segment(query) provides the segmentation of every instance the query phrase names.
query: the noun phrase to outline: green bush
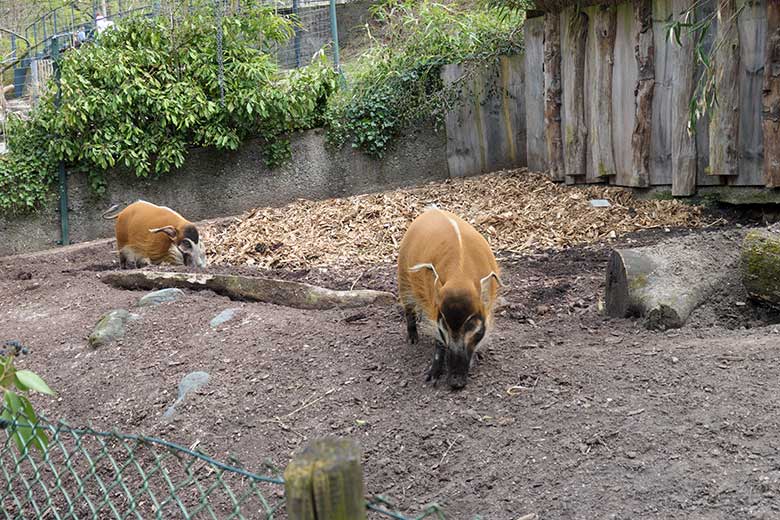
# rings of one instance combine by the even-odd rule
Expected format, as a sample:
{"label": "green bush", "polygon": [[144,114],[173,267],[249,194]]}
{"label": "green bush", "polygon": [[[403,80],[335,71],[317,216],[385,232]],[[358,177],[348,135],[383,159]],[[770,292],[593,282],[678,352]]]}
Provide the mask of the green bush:
{"label": "green bush", "polygon": [[56,176],[56,164],[63,158],[69,170],[86,172],[92,188],[98,193],[104,190],[106,170],[120,165],[141,177],[162,175],[183,164],[189,147],[210,147],[235,150],[247,137],[260,137],[267,142],[266,158],[272,167],[290,156],[286,133],[321,124],[327,97],[337,86],[336,75],[321,53],[310,66],[290,73],[280,72],[269,49],[293,35],[292,22],[275,14],[270,7],[243,1],[241,14],[222,17],[224,69],[224,108],[221,104],[218,76],[215,17],[209,9],[200,10],[173,24],[164,18],[127,20],[100,35],[97,42],[64,54],[61,64],[61,108],[56,110],[54,88],[35,108],[29,121],[10,124],[10,153],[0,157],[0,212],[31,210],[46,200]]}
{"label": "green bush", "polygon": [[351,66],[345,68],[349,86],[331,97],[326,116],[329,126],[329,141],[338,146],[348,142],[372,156],[382,157],[388,147],[404,128],[426,120],[441,123],[448,107],[454,102],[458,87],[445,88],[440,77],[440,66],[451,63],[466,63],[473,70],[504,54],[514,54],[522,50],[522,32],[523,12],[485,5],[443,4],[425,0],[389,0],[374,7],[373,14],[382,34],[373,38],[373,45]]}

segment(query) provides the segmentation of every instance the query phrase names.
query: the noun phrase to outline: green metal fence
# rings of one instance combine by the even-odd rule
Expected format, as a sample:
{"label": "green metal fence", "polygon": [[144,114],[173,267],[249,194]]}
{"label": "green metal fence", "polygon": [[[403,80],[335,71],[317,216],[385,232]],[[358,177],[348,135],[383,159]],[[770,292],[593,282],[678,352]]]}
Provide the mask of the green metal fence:
{"label": "green metal fence", "polygon": [[[218,461],[200,452],[156,438],[73,428],[61,422],[56,425],[42,418],[32,426],[23,415],[12,420],[0,419],[0,442],[0,519],[167,519],[270,519],[284,516],[284,482],[278,470],[268,465],[269,475],[259,475]],[[419,515],[410,518],[392,510],[392,505],[378,495],[366,501],[369,516],[382,516],[402,520],[421,520],[425,518],[445,518],[440,508],[433,504]],[[42,450],[33,445],[33,440],[43,433],[49,438],[48,446]],[[30,439],[20,450],[17,439]]]}

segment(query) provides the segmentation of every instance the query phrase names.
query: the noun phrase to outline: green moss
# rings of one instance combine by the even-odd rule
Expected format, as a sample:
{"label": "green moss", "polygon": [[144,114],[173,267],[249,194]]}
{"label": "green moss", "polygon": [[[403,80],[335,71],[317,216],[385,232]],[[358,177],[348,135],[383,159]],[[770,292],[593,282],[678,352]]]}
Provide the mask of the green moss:
{"label": "green moss", "polygon": [[646,275],[640,274],[631,279],[629,283],[629,289],[633,290],[643,288],[647,286],[648,280]]}
{"label": "green moss", "polygon": [[743,274],[743,281],[750,294],[758,297],[771,295],[775,296],[774,304],[780,304],[780,238],[774,240],[767,237],[760,231],[751,231],[746,235],[742,252]]}

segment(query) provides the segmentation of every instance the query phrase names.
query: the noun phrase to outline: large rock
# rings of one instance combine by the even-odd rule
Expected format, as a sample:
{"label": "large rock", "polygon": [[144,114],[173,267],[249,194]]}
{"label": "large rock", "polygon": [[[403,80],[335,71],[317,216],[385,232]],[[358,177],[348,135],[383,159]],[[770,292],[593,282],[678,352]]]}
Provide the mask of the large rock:
{"label": "large rock", "polygon": [[126,329],[126,323],[130,320],[135,319],[138,317],[124,309],[117,309],[109,312],[102,316],[96,325],[88,340],[90,346],[97,347],[105,345],[124,336]]}
{"label": "large rock", "polygon": [[780,231],[764,230],[755,230],[748,233],[743,242],[741,252],[741,272],[743,284],[751,298],[774,307],[780,307]]}
{"label": "large rock", "polygon": [[167,288],[149,293],[141,298],[137,304],[139,307],[150,306],[155,306],[163,303],[175,301],[185,294],[181,289],[173,288]]}

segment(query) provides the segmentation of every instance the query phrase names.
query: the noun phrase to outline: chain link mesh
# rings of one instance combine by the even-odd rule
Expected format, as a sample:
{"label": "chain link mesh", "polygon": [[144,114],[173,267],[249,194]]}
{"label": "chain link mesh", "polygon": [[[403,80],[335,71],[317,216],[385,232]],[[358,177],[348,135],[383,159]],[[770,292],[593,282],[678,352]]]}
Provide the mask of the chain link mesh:
{"label": "chain link mesh", "polygon": [[[284,515],[284,480],[278,475],[264,476],[222,463],[202,453],[157,438],[73,428],[62,422],[55,424],[41,418],[33,424],[21,413],[11,420],[0,419],[0,457],[0,519],[50,519],[137,520],[182,518],[191,519],[273,519]],[[370,518],[384,517],[400,520],[446,519],[442,509],[436,504],[429,505],[420,515],[409,517],[395,511],[393,506],[384,496],[374,496],[365,502]],[[49,438],[48,447],[42,452],[31,444],[20,449],[14,437],[22,430],[24,438],[32,438],[24,430],[45,434]]]}

